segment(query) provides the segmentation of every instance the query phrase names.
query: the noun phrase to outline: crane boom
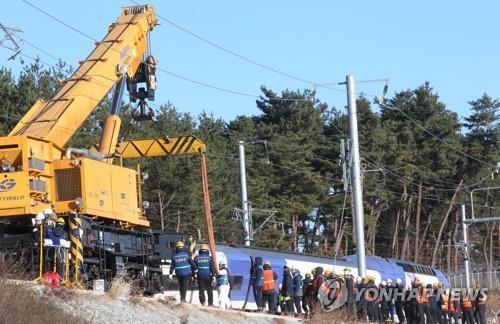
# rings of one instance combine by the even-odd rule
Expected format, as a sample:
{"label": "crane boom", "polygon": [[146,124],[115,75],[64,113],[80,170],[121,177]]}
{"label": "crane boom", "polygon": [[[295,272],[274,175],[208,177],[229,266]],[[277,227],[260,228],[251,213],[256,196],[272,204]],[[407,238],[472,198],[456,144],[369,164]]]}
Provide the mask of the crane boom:
{"label": "crane boom", "polygon": [[8,136],[27,135],[47,140],[58,146],[63,147],[124,73],[131,78],[135,75],[147,49],[147,35],[158,22],[152,5],[142,5],[138,6],[124,7],[116,22],[110,25],[108,33],[102,41],[96,42],[96,46],[92,53],[87,57],[54,97],[48,101],[38,100],[23,117]]}

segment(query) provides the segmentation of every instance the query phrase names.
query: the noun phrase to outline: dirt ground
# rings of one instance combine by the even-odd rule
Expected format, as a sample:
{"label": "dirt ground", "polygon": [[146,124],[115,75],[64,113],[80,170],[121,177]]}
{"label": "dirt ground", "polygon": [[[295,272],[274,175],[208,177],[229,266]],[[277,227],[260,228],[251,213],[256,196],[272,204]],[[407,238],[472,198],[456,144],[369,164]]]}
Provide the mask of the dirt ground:
{"label": "dirt ground", "polygon": [[125,285],[115,289],[106,294],[77,289],[57,288],[50,288],[29,282],[0,280],[0,290],[3,296],[0,300],[0,322],[10,324],[24,324],[32,321],[38,323],[114,323],[118,324],[147,323],[180,323],[184,324],[195,323],[250,323],[261,324],[274,323],[278,324],[299,323],[299,320],[289,317],[281,317],[258,313],[251,313],[232,310],[224,310],[179,303],[173,300],[159,300],[152,298],[130,296],[130,288]]}
{"label": "dirt ground", "polygon": [[500,291],[496,290],[492,291],[489,291],[488,294],[488,301],[487,303],[489,307],[493,310],[497,312],[500,311]]}

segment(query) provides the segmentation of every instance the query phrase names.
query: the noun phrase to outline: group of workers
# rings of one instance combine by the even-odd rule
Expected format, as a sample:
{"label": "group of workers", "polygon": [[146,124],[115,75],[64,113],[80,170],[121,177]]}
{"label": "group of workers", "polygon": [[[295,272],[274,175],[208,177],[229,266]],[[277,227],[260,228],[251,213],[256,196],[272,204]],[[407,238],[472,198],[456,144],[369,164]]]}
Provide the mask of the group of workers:
{"label": "group of workers", "polygon": [[477,323],[486,324],[486,292],[477,284],[474,291],[464,290],[444,290],[441,283],[425,284],[416,276],[409,287],[405,287],[402,280],[398,278],[394,286],[391,279],[383,280],[379,285],[375,285],[375,278],[371,276],[362,278],[357,277],[353,285],[355,296],[360,296],[352,306],[358,319],[368,319],[368,321],[381,323],[394,322],[396,315],[399,323],[406,323],[413,324],[420,323],[438,324],[459,323],[460,318],[463,323],[472,324]]}
{"label": "group of workers", "polygon": [[[445,291],[440,283],[426,285],[416,276],[408,288],[399,277],[393,285],[392,279],[383,280],[377,285],[375,277],[369,275],[362,278],[352,276],[350,268],[345,268],[341,275],[317,266],[303,276],[298,268],[284,265],[280,283],[277,274],[269,261],[265,261],[260,257],[255,257],[250,272],[250,283],[258,311],[276,314],[311,317],[316,312],[324,310],[325,303],[331,306],[337,299],[341,302],[335,311],[344,311],[344,315],[353,321],[382,323],[393,322],[416,324],[426,323],[430,324],[459,323],[460,317],[463,323],[471,324],[475,323],[486,324],[486,292],[477,285],[474,292],[463,291],[459,294],[452,290]],[[219,295],[219,307],[225,309],[231,307],[230,297],[231,277],[227,268],[227,262],[223,257],[218,262],[218,272],[214,271],[212,259],[209,253],[208,245],[202,243],[196,257],[192,258],[191,253],[184,248],[184,242],[178,241],[169,274],[175,272],[179,285],[181,301],[185,303],[188,283],[191,278],[196,278],[198,283],[200,303],[205,306],[205,292],[208,297],[208,305],[213,305],[212,283],[214,278]]]}
{"label": "group of workers", "polygon": [[197,256],[193,258],[190,250],[186,248],[184,242],[178,241],[175,248],[175,252],[172,258],[170,272],[171,276],[174,272],[179,284],[180,298],[181,302],[186,302],[186,296],[189,282],[192,278],[196,278],[198,284],[200,304],[204,305],[208,301],[208,306],[214,306],[214,301],[212,287],[212,283],[215,278],[219,297],[218,304],[221,309],[231,308],[230,295],[230,276],[227,267],[227,261],[222,258],[218,260],[218,271],[214,270],[212,259],[209,253],[209,249],[207,244],[201,244]]}
{"label": "group of workers", "polygon": [[276,273],[272,268],[271,262],[267,261],[263,262],[262,257],[256,257],[250,273],[252,278],[250,283],[253,288],[254,299],[257,305],[258,311],[267,311],[272,314],[277,314],[279,310],[282,314],[289,315],[299,316],[303,314],[306,317],[311,316],[319,307],[320,301],[318,297],[319,290],[321,290],[327,279],[331,279],[331,273],[326,270],[324,275],[322,267],[315,268],[312,274],[307,272],[303,278],[298,268],[285,265],[283,269],[281,284],[278,283],[278,277]]}

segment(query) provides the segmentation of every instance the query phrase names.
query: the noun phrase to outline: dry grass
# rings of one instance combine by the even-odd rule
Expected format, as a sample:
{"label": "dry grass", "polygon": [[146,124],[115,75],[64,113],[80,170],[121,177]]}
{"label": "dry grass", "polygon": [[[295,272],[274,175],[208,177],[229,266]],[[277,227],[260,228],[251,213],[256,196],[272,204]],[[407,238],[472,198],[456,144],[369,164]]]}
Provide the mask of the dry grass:
{"label": "dry grass", "polygon": [[357,323],[353,318],[353,314],[342,308],[341,309],[337,309],[330,312],[326,312],[320,311],[315,313],[311,319],[306,320],[307,323],[329,324],[333,322],[337,324],[350,323]]}
{"label": "dry grass", "polygon": [[109,297],[116,299],[120,299],[127,300],[130,298],[131,292],[131,286],[125,279],[125,277],[120,275],[113,278],[111,282],[107,293]]}
{"label": "dry grass", "polygon": [[500,311],[500,291],[498,290],[491,290],[493,291],[488,291],[488,298],[487,303],[489,307],[495,311]]}
{"label": "dry grass", "polygon": [[[49,301],[46,297],[42,297],[35,291],[31,285],[21,281],[10,280],[13,279],[27,279],[27,274],[14,265],[9,265],[1,262],[0,267],[0,322],[5,324],[46,323],[56,324],[71,323],[79,324],[86,322],[65,313],[59,308]],[[57,298],[73,298],[72,292],[67,289],[50,289],[49,294]]]}

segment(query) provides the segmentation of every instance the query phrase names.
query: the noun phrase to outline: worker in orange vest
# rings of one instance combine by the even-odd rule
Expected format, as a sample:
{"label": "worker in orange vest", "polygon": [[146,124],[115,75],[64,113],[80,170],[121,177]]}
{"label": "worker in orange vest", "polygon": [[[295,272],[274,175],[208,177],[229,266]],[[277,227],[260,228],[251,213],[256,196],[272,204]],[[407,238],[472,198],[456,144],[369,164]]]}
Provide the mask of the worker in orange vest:
{"label": "worker in orange vest", "polygon": [[272,269],[270,261],[265,261],[263,267],[263,276],[262,299],[262,305],[265,309],[266,302],[269,308],[269,313],[273,314],[277,311],[275,310],[276,304],[276,281],[278,277],[276,273]]}
{"label": "worker in orange vest", "polygon": [[462,315],[462,323],[473,324],[475,323],[474,316],[473,302],[468,294],[468,292],[463,292],[462,295],[461,299]]}
{"label": "worker in orange vest", "polygon": [[449,324],[458,323],[459,311],[460,306],[458,300],[454,298],[452,294],[452,290],[451,289],[449,293],[447,296],[447,310],[448,320]]}
{"label": "worker in orange vest", "polygon": [[476,297],[474,302],[475,310],[475,318],[477,323],[482,324],[486,324],[486,303],[487,297],[486,292],[485,290],[481,288],[480,283],[478,282],[475,287],[474,296]]}
{"label": "worker in orange vest", "polygon": [[418,319],[420,324],[431,323],[435,322],[430,311],[429,302],[429,296],[432,289],[432,285],[428,284],[425,288],[423,284],[420,284],[417,289],[417,299]]}

